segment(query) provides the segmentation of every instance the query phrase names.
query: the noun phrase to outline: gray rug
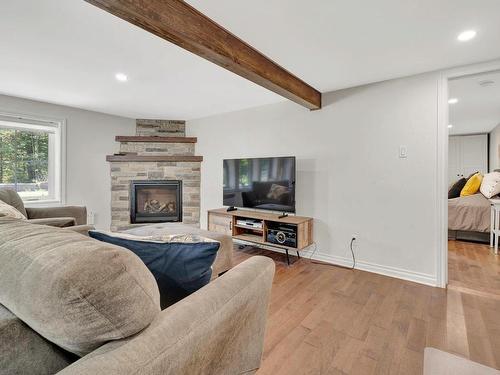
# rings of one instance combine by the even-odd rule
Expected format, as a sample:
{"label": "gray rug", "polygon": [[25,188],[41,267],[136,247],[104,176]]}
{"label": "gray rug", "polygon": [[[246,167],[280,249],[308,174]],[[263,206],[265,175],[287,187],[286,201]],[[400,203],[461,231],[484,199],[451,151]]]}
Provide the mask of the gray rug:
{"label": "gray rug", "polygon": [[424,375],[500,375],[500,371],[494,369],[489,367],[469,360],[462,357],[445,352],[434,348],[426,347],[424,353]]}

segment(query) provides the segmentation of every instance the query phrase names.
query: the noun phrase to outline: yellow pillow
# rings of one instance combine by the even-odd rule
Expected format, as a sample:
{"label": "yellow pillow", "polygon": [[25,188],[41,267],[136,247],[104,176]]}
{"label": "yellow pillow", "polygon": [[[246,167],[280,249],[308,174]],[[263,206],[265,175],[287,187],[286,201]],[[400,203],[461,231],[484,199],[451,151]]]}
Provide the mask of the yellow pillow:
{"label": "yellow pillow", "polygon": [[472,195],[477,193],[481,185],[481,184],[483,177],[480,173],[476,173],[471,177],[469,179],[466,183],[460,194],[461,197],[468,196]]}

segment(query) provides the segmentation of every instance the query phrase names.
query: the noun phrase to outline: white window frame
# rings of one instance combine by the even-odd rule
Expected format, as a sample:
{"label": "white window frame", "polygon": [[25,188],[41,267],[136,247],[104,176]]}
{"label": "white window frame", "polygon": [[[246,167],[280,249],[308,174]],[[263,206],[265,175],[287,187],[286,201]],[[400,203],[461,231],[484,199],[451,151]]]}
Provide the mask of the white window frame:
{"label": "white window frame", "polygon": [[49,150],[49,158],[51,158],[51,151],[52,151],[54,167],[53,168],[54,174],[52,183],[54,192],[53,197],[49,199],[33,201],[25,201],[26,206],[30,207],[54,205],[63,205],[66,201],[66,120],[62,119],[49,118],[31,115],[4,112],[0,111],[0,126],[4,128],[35,130],[48,130],[55,135],[55,140],[53,150]]}

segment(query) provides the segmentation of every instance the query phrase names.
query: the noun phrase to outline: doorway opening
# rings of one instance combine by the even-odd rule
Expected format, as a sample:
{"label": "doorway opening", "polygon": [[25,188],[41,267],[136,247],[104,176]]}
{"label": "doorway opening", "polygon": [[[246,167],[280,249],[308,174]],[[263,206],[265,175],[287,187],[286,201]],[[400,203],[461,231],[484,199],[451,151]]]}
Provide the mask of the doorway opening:
{"label": "doorway opening", "polygon": [[495,222],[492,208],[497,198],[500,219],[500,70],[492,70],[483,72],[452,77],[447,78],[447,163],[447,174],[444,179],[448,188],[447,213],[447,233],[446,268],[448,288],[477,294],[500,295],[500,255],[495,253],[495,237],[492,223]]}

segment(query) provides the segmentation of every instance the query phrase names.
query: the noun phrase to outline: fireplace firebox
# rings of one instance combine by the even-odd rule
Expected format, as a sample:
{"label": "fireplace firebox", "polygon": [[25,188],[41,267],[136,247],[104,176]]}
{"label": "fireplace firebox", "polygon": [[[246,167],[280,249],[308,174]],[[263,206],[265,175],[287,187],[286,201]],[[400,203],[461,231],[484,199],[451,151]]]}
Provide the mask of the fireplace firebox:
{"label": "fireplace firebox", "polygon": [[130,194],[130,221],[132,224],[137,223],[182,222],[182,181],[178,180],[167,180],[155,181],[147,180],[145,181],[131,181]]}

